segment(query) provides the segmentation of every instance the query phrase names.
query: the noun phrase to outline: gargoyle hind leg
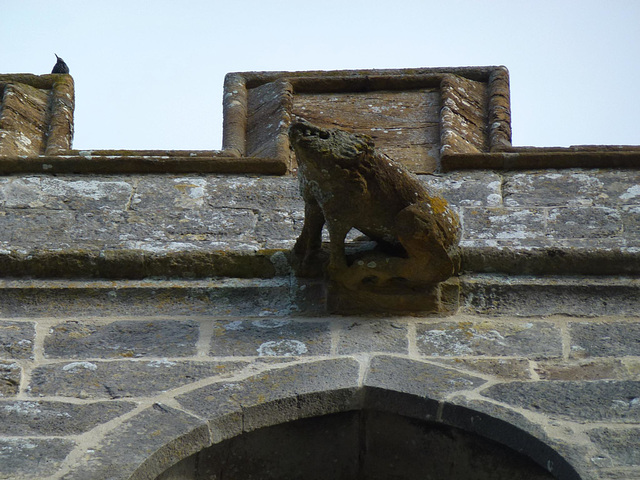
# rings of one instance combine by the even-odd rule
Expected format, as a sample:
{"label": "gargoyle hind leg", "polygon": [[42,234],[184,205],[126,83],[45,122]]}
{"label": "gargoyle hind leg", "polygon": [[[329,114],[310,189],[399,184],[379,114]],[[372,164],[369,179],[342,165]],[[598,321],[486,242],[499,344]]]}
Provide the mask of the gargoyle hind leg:
{"label": "gargoyle hind leg", "polygon": [[[454,239],[445,238],[445,234],[440,229],[433,218],[424,214],[424,210],[418,205],[413,205],[398,213],[396,220],[396,230],[399,240],[409,256],[401,267],[397,261],[398,275],[412,282],[425,283],[437,283],[445,280],[455,273],[455,264],[446,247],[445,243],[455,243]],[[450,235],[455,235],[453,229]]]}

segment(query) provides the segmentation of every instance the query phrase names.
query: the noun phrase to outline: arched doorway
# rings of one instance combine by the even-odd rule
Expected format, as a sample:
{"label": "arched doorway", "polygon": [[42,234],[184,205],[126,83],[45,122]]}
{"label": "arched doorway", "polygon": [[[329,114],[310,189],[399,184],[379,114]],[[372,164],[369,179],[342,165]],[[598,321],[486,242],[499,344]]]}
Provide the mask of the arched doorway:
{"label": "arched doorway", "polygon": [[551,480],[557,478],[524,455],[498,443],[457,428],[392,413],[369,410],[358,410],[307,418],[263,428],[239,435],[209,447],[185,459],[162,474],[155,480],[276,480],[312,479],[405,480],[415,479],[428,480]]}

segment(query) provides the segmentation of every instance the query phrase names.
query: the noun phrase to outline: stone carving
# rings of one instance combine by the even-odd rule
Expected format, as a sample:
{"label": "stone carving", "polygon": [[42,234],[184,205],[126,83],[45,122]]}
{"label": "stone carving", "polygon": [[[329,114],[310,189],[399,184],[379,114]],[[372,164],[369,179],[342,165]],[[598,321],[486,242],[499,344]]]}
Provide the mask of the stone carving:
{"label": "stone carving", "polygon": [[[434,285],[445,280],[455,273],[457,266],[457,250],[460,228],[458,218],[444,199],[429,192],[419,180],[401,165],[376,150],[372,139],[365,135],[355,134],[339,129],[323,129],[301,119],[292,124],[289,130],[290,142],[296,153],[301,193],[305,201],[305,218],[302,232],[293,249],[300,262],[297,272],[299,276],[311,276],[317,273],[320,261],[322,229],[326,221],[330,239],[328,271],[329,278],[348,290],[395,294]],[[377,243],[376,248],[346,256],[344,239],[353,227]]]}

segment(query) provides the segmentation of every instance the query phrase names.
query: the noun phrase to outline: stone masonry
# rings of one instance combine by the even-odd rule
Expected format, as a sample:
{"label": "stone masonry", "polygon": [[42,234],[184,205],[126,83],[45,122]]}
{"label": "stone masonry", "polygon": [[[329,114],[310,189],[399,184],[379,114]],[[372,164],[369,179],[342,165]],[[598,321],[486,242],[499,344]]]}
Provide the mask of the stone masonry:
{"label": "stone masonry", "polygon": [[[451,150],[415,147],[442,165],[441,173],[420,174],[420,179],[443,195],[460,216],[463,225],[461,274],[444,285],[441,313],[406,316],[333,315],[326,311],[324,279],[297,279],[292,270],[289,253],[301,228],[304,208],[294,176],[261,171],[278,163],[251,161],[243,172],[221,172],[229,153],[119,153],[111,156],[124,163],[129,155],[140,168],[157,158],[169,171],[116,171],[101,151],[93,173],[86,153],[66,152],[56,175],[37,169],[56,160],[56,156],[29,156],[25,168],[11,152],[0,164],[0,276],[0,479],[206,479],[196,469],[198,455],[211,446],[296,420],[356,412],[398,416],[473,434],[528,457],[552,478],[578,480],[640,480],[640,170],[635,148],[541,152],[505,146],[506,128],[475,126],[471,137],[466,136],[462,120],[448,132],[464,144],[458,158]],[[553,158],[570,159],[569,168],[548,168]],[[261,75],[244,75],[250,91]],[[215,166],[198,172],[203,158],[211,158]],[[518,161],[543,165],[533,169],[518,168]],[[616,168],[607,168],[603,159],[619,159]],[[295,76],[293,92],[305,88]],[[191,164],[180,172],[180,158]],[[237,135],[226,141],[239,146]],[[363,242],[353,235],[352,247]]]}

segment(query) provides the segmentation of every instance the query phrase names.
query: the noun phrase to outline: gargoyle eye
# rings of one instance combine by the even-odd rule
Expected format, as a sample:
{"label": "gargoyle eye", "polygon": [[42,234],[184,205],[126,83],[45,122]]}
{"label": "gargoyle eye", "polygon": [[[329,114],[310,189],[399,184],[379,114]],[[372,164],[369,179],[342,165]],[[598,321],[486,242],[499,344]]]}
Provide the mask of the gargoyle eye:
{"label": "gargoyle eye", "polygon": [[321,130],[319,134],[319,137],[322,139],[328,139],[330,136],[329,132],[322,130]]}

